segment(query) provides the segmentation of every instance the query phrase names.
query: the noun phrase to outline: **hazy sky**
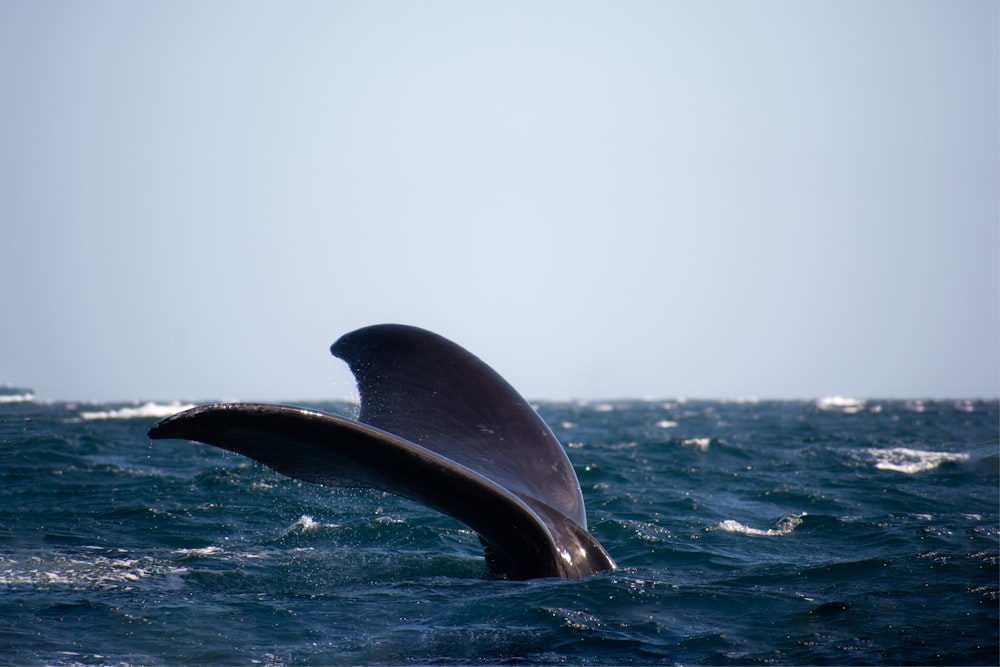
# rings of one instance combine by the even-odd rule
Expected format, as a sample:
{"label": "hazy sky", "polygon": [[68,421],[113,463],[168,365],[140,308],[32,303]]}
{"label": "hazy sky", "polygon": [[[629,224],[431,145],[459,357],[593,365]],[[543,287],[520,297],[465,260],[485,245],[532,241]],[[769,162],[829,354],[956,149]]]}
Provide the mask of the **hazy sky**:
{"label": "hazy sky", "polygon": [[133,2],[1,2],[0,11],[0,278],[4,287],[0,333],[0,382],[34,387],[39,396],[56,399],[209,399],[280,400],[344,398],[355,390],[350,373],[327,349],[340,334],[371,323],[404,322],[441,332],[485,359],[529,398],[702,397],[996,397],[1000,392],[1000,223],[998,3],[986,0],[818,2]]}

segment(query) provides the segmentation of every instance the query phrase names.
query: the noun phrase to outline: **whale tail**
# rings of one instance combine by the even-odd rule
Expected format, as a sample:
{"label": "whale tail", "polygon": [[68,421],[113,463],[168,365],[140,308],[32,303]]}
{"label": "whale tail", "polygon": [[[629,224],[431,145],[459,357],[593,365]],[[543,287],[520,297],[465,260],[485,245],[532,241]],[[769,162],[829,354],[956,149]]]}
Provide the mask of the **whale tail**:
{"label": "whale tail", "polygon": [[437,334],[405,325],[375,325],[346,334],[333,344],[331,352],[346,361],[357,379],[362,404],[358,420],[290,406],[235,403],[197,407],[162,420],[149,429],[149,438],[185,438],[244,454],[289,477],[331,486],[371,487],[403,495],[458,519],[480,534],[490,568],[517,579],[551,576],[577,578],[615,568],[614,561],[586,529],[586,516],[580,485],[563,448],[536,411],[501,377],[477,357]]}

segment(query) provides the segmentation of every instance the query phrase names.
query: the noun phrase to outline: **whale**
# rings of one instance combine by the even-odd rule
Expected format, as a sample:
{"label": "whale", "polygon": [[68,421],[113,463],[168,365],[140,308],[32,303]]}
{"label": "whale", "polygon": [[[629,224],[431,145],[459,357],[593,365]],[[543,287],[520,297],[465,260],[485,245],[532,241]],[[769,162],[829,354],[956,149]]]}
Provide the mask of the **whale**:
{"label": "whale", "polygon": [[158,421],[147,433],[150,439],[185,439],[240,453],[290,478],[327,486],[371,488],[398,494],[450,516],[474,530],[483,545],[488,570],[499,576],[519,580],[548,577],[578,579],[617,568],[613,559],[587,528],[587,516],[580,484],[566,451],[534,408],[512,386],[482,360],[449,339],[418,327],[400,324],[376,324],[347,333],[334,342],[330,352],[347,363],[357,382],[361,410],[355,419],[290,405],[255,403],[222,403],[195,407]]}

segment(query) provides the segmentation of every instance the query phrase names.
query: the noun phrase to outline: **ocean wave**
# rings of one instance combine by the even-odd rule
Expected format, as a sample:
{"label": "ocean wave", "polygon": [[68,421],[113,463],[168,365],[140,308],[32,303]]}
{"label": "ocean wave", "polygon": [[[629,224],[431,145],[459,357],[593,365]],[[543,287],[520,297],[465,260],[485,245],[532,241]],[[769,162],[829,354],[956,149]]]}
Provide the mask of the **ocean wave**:
{"label": "ocean wave", "polygon": [[32,389],[18,388],[4,385],[0,389],[0,403],[11,403],[30,402],[34,400],[35,395]]}
{"label": "ocean wave", "polygon": [[838,395],[817,399],[816,404],[819,409],[826,410],[838,409],[850,414],[861,411],[865,406],[865,401],[861,399],[851,398]]}
{"label": "ocean wave", "polygon": [[175,401],[167,404],[148,402],[139,406],[100,411],[86,411],[80,413],[80,417],[87,420],[146,418],[163,418],[194,407],[194,404],[185,404]]}
{"label": "ocean wave", "polygon": [[82,557],[50,556],[33,556],[22,562],[0,557],[0,585],[62,586],[78,589],[131,587],[135,583],[152,576],[175,576],[188,571],[147,557],[137,558],[113,558],[105,556]]}
{"label": "ocean wave", "polygon": [[175,550],[174,553],[182,557],[200,557],[217,555],[223,552],[222,548],[215,546],[207,546],[209,547],[195,548],[184,548]]}
{"label": "ocean wave", "polygon": [[909,474],[931,471],[944,463],[961,462],[969,460],[969,454],[961,453],[917,450],[903,447],[887,449],[871,448],[864,450],[865,454],[873,458],[877,469],[894,471]]}
{"label": "ocean wave", "polygon": [[769,528],[764,530],[750,527],[740,522],[733,520],[726,520],[707,528],[711,531],[719,531],[758,536],[778,536],[791,534],[802,522],[805,513],[798,514],[790,513],[782,516]]}
{"label": "ocean wave", "polygon": [[290,536],[307,534],[322,529],[333,529],[341,527],[337,524],[324,524],[316,522],[310,515],[303,515],[280,533],[275,539],[281,540]]}
{"label": "ocean wave", "polygon": [[711,438],[704,437],[700,438],[690,438],[682,440],[682,445],[686,446],[695,447],[702,451],[707,451],[711,443]]}

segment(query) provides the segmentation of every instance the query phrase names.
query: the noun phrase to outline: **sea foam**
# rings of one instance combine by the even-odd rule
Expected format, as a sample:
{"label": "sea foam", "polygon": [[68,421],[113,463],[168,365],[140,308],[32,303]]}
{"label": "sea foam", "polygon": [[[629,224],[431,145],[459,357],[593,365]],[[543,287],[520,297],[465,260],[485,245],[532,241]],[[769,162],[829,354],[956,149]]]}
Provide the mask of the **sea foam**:
{"label": "sea foam", "polygon": [[930,451],[925,451],[902,447],[887,449],[870,448],[864,452],[875,460],[875,467],[882,470],[889,470],[909,474],[931,471],[944,463],[966,461],[970,458],[968,454],[962,453]]}
{"label": "sea foam", "polygon": [[0,403],[9,403],[30,402],[34,400],[34,392],[29,389],[22,389],[6,386],[0,386]]}
{"label": "sea foam", "polygon": [[148,402],[139,406],[100,411],[89,411],[81,412],[80,417],[87,420],[110,419],[155,418],[164,418],[185,410],[196,407],[192,404],[185,404],[175,401],[167,404]]}
{"label": "sea foam", "polygon": [[805,513],[799,514],[790,513],[782,516],[768,529],[759,529],[750,527],[740,522],[733,520],[725,520],[710,527],[709,530],[735,533],[758,536],[778,536],[791,534],[802,522],[802,518],[806,515]]}
{"label": "sea foam", "polygon": [[702,451],[707,451],[711,443],[711,438],[704,437],[700,438],[690,438],[682,440],[682,445],[691,447],[695,447]]}
{"label": "sea foam", "polygon": [[153,576],[166,577],[182,574],[187,571],[148,557],[136,558],[115,558],[104,556],[85,556],[73,558],[59,555],[47,555],[28,558],[24,563],[0,557],[0,585],[11,586],[64,586],[77,589],[130,587],[140,580]]}
{"label": "sea foam", "polygon": [[275,539],[280,540],[293,535],[301,535],[323,529],[335,529],[341,527],[337,524],[329,524],[316,522],[310,515],[302,515],[297,520],[281,532]]}
{"label": "sea foam", "polygon": [[839,409],[846,413],[855,413],[861,411],[865,406],[864,400],[836,395],[818,399],[816,402],[818,409],[827,410]]}

